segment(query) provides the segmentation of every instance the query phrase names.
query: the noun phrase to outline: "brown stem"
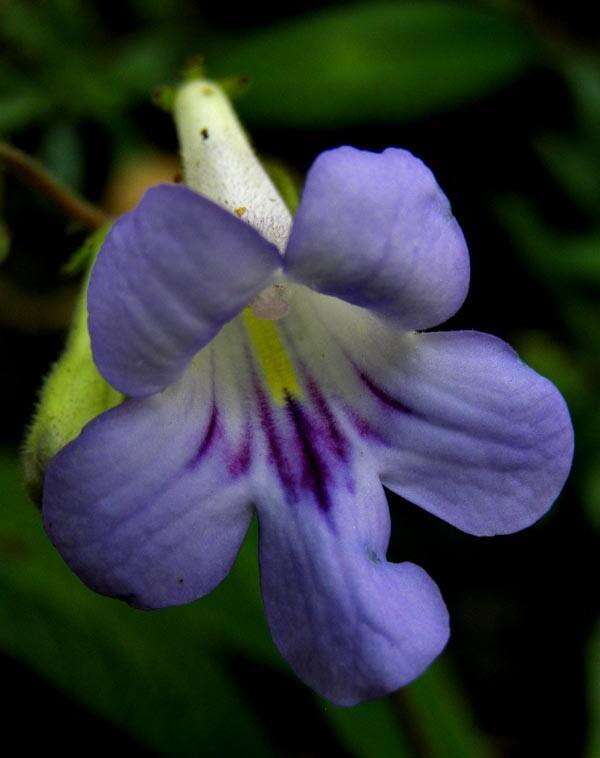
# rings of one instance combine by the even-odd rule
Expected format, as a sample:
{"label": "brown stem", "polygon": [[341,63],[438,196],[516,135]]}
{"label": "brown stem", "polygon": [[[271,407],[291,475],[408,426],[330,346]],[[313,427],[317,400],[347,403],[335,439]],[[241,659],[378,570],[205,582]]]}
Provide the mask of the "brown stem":
{"label": "brown stem", "polygon": [[0,163],[4,163],[14,174],[35,190],[39,191],[57,205],[68,217],[77,221],[92,230],[97,229],[105,225],[111,218],[100,209],[81,198],[52,177],[40,163],[22,151],[0,140]]}

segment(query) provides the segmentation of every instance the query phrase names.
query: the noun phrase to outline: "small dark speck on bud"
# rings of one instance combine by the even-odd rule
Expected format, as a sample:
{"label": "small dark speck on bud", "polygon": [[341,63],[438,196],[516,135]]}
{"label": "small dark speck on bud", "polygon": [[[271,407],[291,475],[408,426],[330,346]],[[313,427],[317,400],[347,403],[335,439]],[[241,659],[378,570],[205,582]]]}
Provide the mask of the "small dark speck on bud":
{"label": "small dark speck on bud", "polygon": [[202,136],[203,140],[207,140],[209,137],[209,133],[207,128],[202,128],[200,132],[201,136]]}
{"label": "small dark speck on bud", "polygon": [[182,584],[184,583],[184,579],[181,577],[177,579],[178,583],[178,584]]}

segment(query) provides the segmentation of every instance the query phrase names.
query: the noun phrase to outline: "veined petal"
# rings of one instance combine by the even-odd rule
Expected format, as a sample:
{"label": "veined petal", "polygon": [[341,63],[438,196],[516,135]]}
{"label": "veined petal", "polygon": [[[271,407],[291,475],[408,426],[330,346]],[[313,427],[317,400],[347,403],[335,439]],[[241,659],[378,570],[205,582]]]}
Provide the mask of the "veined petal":
{"label": "veined petal", "polygon": [[346,472],[352,478],[344,483],[341,477],[329,484],[330,503],[328,510],[320,509],[310,495],[290,502],[275,485],[262,492],[259,503],[261,586],[270,629],[276,645],[299,677],[323,696],[337,704],[347,706],[388,693],[409,682],[421,673],[444,648],[449,632],[447,611],[436,585],[422,569],[411,563],[392,564],[385,560],[389,536],[389,513],[382,486],[372,473],[349,468]]}
{"label": "veined petal", "polygon": [[389,512],[383,489],[378,479],[374,461],[353,426],[329,394],[329,383],[311,374],[308,352],[326,348],[327,339],[307,345],[293,338],[291,323],[300,317],[302,292],[291,302],[290,316],[278,322],[249,323],[244,319],[249,354],[253,356],[253,385],[247,397],[255,409],[254,455],[251,476],[252,498],[259,516],[261,581],[268,621],[276,644],[302,680],[335,703],[348,705],[389,692],[416,677],[442,649],[449,635],[446,608],[435,585],[423,570],[409,563],[395,565],[385,562],[389,536]]}
{"label": "veined petal", "polygon": [[407,151],[391,148],[380,154],[345,147],[320,154],[309,172],[299,208],[295,217],[285,259],[286,270],[289,276],[323,293],[336,296],[389,318],[405,329],[423,329],[442,323],[457,311],[466,296],[469,278],[468,250],[460,228],[453,216],[447,199],[426,166]]}
{"label": "veined petal", "polygon": [[[303,359],[314,373],[319,365],[339,408],[345,407],[359,434],[378,461],[376,465],[385,486],[467,532],[478,535],[506,534],[525,528],[545,514],[559,494],[570,469],[573,451],[573,429],[564,399],[552,384],[524,364],[507,344],[494,337],[476,332],[400,333],[365,312],[334,299],[313,297],[310,308],[304,308],[301,328],[306,334],[327,333],[327,363],[321,357],[322,349],[315,349]],[[314,338],[304,340],[304,345],[317,344]]]}
{"label": "veined petal", "polygon": [[565,402],[554,386],[523,363],[508,345],[493,336],[476,332],[451,332],[418,335],[408,360],[386,387],[367,387],[378,405],[382,432],[387,427],[392,452],[381,457],[382,480],[389,488],[468,533],[490,536],[518,531],[532,524],[547,512],[558,496],[568,476],[573,457],[573,429]]}
{"label": "veined petal", "polygon": [[129,400],[90,423],[79,436],[51,461],[45,480],[43,511],[45,527],[61,555],[80,578],[98,592],[122,598],[136,607],[155,608],[188,602],[212,590],[227,574],[247,530],[252,513],[245,474],[250,459],[248,432],[240,405],[233,397],[224,417],[216,380],[217,364],[207,349],[197,358],[178,384],[151,398]]}
{"label": "veined petal", "polygon": [[88,295],[89,323],[94,359],[100,371],[113,386],[129,396],[146,396],[157,392],[177,380],[192,357],[216,335],[218,331],[267,285],[282,263],[277,249],[251,227],[215,204],[184,186],[161,185],[148,191],[136,209],[117,221],[104,244],[92,272]]}

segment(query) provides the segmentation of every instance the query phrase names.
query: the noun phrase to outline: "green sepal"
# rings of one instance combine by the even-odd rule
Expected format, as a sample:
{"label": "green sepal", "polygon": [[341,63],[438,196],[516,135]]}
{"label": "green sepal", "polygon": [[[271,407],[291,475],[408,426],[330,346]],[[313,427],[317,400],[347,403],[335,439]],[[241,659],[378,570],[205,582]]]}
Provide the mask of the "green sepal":
{"label": "green sepal", "polygon": [[112,225],[112,221],[99,228],[87,237],[83,243],[71,256],[61,269],[61,273],[65,276],[74,276],[79,274],[89,268],[91,264],[95,259]]}
{"label": "green sepal", "polygon": [[153,90],[152,95],[152,100],[154,105],[168,113],[172,112],[176,92],[176,88],[171,85],[160,85]]}
{"label": "green sepal", "polygon": [[78,436],[85,425],[100,414],[122,402],[124,396],[112,387],[100,374],[93,360],[87,322],[87,290],[88,278],[87,276],[76,308],[65,348],[61,356],[51,369],[43,384],[39,401],[26,437],[23,449],[23,463],[25,482],[30,497],[37,504],[41,504],[43,481],[48,462],[67,444]]}
{"label": "green sepal", "polygon": [[295,214],[299,204],[302,181],[301,177],[281,161],[274,159],[261,157],[261,163],[272,181],[291,214]]}
{"label": "green sepal", "polygon": [[230,100],[234,100],[246,93],[250,85],[250,77],[245,74],[214,78],[214,80],[225,93]]}

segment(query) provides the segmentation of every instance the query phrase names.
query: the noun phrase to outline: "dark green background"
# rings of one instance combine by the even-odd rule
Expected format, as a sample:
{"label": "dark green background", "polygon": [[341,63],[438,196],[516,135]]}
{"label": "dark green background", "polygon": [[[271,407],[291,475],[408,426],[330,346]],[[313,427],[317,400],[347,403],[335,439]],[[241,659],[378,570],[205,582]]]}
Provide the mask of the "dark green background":
{"label": "dark green background", "polygon": [[261,614],[253,532],[231,577],[210,597],[186,608],[145,614],[89,592],[68,572],[45,538],[36,513],[22,492],[17,454],[42,379],[62,345],[61,300],[74,285],[59,272],[85,235],[8,174],[0,183],[0,327],[0,670],[4,693],[2,740],[23,750],[128,750],[131,754],[299,756],[598,756],[597,593],[593,557],[600,512],[599,412],[600,279],[600,57],[590,3],[448,2],[288,3],[277,12],[261,1],[244,4],[135,0],[120,3],[6,0],[0,3],[0,137],[34,154],[62,179],[94,201],[102,202],[114,167],[130,157],[177,150],[171,118],[151,104],[153,87],[175,81],[189,55],[204,53],[211,76],[249,74],[253,83],[237,105],[260,151],[303,174],[320,150],[343,143],[376,150],[393,144],[409,148],[431,166],[450,199],[471,248],[473,276],[468,303],[445,328],[477,328],[508,339],[532,365],[555,381],[568,400],[576,428],[577,446],[574,472],[553,511],[533,528],[513,536],[485,540],[464,535],[400,499],[390,497],[394,530],[389,557],[422,564],[440,585],[453,618],[453,636],[445,654],[421,680],[384,700],[345,711],[322,702],[293,678],[275,652]]}

